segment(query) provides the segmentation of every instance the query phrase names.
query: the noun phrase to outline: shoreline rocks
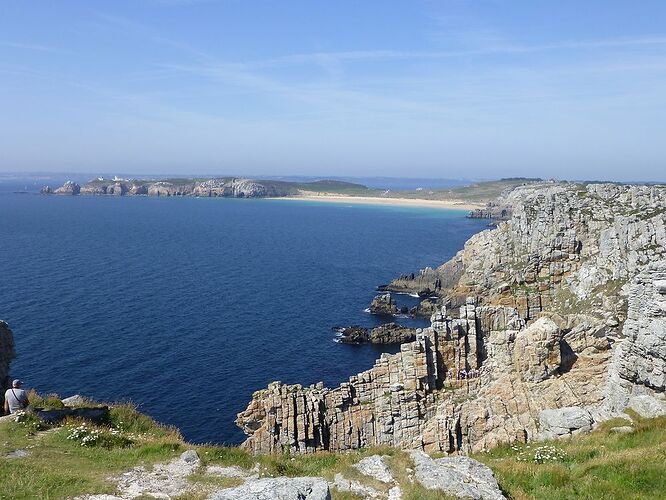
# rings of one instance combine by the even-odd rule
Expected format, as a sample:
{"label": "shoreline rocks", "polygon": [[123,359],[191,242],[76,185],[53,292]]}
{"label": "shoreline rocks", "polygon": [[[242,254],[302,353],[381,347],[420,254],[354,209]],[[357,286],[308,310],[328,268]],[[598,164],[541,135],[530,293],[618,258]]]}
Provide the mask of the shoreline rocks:
{"label": "shoreline rocks", "polygon": [[367,343],[378,344],[401,344],[406,342],[410,342],[415,340],[418,329],[403,326],[396,323],[388,323],[371,329],[359,326],[339,327],[334,329],[340,336],[340,342],[348,344],[363,344]]}
{"label": "shoreline rocks", "polygon": [[184,179],[162,180],[138,180],[134,179],[120,180],[116,179],[110,180],[98,179],[90,181],[82,186],[72,181],[68,181],[60,187],[54,189],[50,186],[45,186],[40,190],[41,194],[114,196],[167,196],[227,197],[240,198],[283,197],[295,194],[296,190],[288,185],[284,185],[278,182],[260,181],[238,178],[223,178],[221,179],[210,179],[201,181]]}
{"label": "shoreline rocks", "polygon": [[[399,354],[381,356],[372,368],[354,376],[337,388],[276,384],[255,393],[246,410],[238,415],[237,423],[249,437],[242,446],[256,453],[335,451],[378,445],[388,445],[431,452],[464,453],[488,450],[501,443],[523,442],[539,439],[541,428],[553,437],[587,431],[597,423],[622,412],[630,402],[646,414],[661,413],[664,402],[666,355],[666,186],[637,186],[546,182],[515,188],[503,201],[512,209],[512,218],[471,237],[459,253],[440,267],[394,280],[386,289],[414,293],[440,281],[440,307],[431,315],[431,327],[417,333],[415,341],[402,344]],[[389,292],[376,296],[369,312],[386,315],[397,313]]]}
{"label": "shoreline rocks", "polygon": [[399,312],[398,308],[393,299],[390,293],[386,292],[376,296],[372,301],[369,307],[369,312],[376,315],[393,316],[398,314]]}

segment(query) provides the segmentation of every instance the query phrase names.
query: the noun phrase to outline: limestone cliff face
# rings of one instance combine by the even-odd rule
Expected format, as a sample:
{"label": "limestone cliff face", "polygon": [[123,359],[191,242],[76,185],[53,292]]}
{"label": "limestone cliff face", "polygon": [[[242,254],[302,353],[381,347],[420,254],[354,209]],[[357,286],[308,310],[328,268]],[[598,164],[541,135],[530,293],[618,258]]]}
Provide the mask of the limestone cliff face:
{"label": "limestone cliff face", "polygon": [[[555,421],[568,432],[577,430],[560,423],[572,414],[585,423],[604,419],[625,407],[633,394],[662,398],[665,384],[666,343],[666,188],[654,186],[585,185],[565,183],[545,183],[517,188],[504,199],[514,216],[494,229],[476,234],[450,262],[413,278],[404,276],[391,285],[395,287],[421,287],[437,278],[441,279],[440,309],[431,317],[431,327],[418,333],[416,342],[402,345],[400,354],[382,356],[372,369],[351,378],[339,388],[289,386],[276,383],[257,393],[237,422],[249,436],[244,445],[255,452],[337,450],[380,444],[447,452],[467,452],[487,449],[501,442],[523,441],[536,438],[546,422]],[[571,407],[583,408],[583,419]]]}
{"label": "limestone cliff face", "polygon": [[6,322],[0,320],[0,387],[4,395],[4,391],[9,387],[8,381],[9,377],[9,368],[11,360],[15,357],[14,341],[12,333]]}
{"label": "limestone cliff face", "polygon": [[156,196],[192,196],[245,198],[278,197],[286,196],[293,193],[291,189],[278,183],[263,182],[246,179],[213,179],[202,181],[140,181],[136,180],[118,181],[119,180],[105,181],[97,179],[81,186],[69,181],[61,187],[54,190],[47,185],[41,190],[41,194],[96,195],[131,196],[141,195]]}

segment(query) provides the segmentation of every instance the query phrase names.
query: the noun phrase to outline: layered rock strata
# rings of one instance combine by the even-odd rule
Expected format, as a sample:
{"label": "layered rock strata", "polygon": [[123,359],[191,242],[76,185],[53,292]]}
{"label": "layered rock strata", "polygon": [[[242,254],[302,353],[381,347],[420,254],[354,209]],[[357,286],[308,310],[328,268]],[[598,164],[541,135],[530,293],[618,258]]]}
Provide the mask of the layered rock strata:
{"label": "layered rock strata", "polygon": [[[236,421],[249,436],[243,446],[255,452],[339,450],[382,444],[450,453],[486,450],[502,442],[524,441],[539,438],[540,425],[551,428],[552,435],[565,434],[560,422],[573,422],[584,430],[624,409],[632,398],[642,397],[641,406],[662,409],[666,352],[666,187],[655,186],[586,185],[554,182],[516,188],[502,201],[511,207],[513,217],[496,228],[476,234],[454,258],[439,268],[399,279],[392,286],[418,281],[417,287],[438,279],[442,285],[439,309],[431,318],[431,327],[418,333],[415,342],[403,344],[399,354],[382,356],[371,369],[350,378],[338,388],[328,389],[319,384],[308,388],[276,382],[258,392]],[[580,408],[588,418],[571,418],[571,408]],[[389,310],[388,300],[382,298],[380,306]],[[566,427],[567,436],[580,428]]]}

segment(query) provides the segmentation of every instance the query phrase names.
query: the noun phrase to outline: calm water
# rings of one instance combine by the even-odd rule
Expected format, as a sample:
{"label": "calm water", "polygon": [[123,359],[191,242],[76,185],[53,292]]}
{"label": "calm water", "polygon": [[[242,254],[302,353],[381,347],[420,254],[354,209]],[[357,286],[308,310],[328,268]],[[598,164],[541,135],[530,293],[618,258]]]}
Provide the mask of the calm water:
{"label": "calm water", "polygon": [[470,235],[484,228],[484,222],[464,219],[463,212],[264,200],[54,197],[0,193],[0,318],[7,320],[14,331],[18,355],[11,371],[40,392],[64,395],[79,393],[103,400],[131,400],[158,420],[178,426],[189,441],[238,443],[244,438],[233,422],[236,413],[244,409],[253,392],[273,380],[306,384],[322,381],[336,385],[352,374],[370,367],[381,351],[373,346],[349,346],[335,343],[331,326],[379,323],[365,311],[377,287],[398,274],[441,263],[453,255]]}

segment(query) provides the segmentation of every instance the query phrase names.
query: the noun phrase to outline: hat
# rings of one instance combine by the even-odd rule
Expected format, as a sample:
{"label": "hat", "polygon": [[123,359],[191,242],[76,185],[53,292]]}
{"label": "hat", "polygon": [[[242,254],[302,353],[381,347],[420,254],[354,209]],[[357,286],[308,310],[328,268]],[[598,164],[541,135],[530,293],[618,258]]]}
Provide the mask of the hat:
{"label": "hat", "polygon": [[14,381],[13,379],[12,386],[17,386],[22,384],[22,381],[18,379],[15,379]]}

